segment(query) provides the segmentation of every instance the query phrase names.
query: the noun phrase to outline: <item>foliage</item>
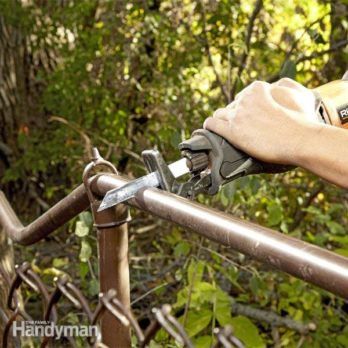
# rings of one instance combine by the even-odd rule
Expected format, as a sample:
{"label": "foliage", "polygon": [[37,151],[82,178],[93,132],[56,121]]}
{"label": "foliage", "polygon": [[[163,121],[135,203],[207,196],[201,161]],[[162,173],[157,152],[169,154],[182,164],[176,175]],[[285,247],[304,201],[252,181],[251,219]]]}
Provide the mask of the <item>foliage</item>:
{"label": "foliage", "polygon": [[[46,114],[45,126],[19,134],[17,141],[23,154],[1,180],[12,183],[23,177],[35,177],[44,190],[44,199],[52,203],[80,181],[83,165],[88,161],[92,143],[125,174],[137,176],[145,173],[138,155],[145,148],[158,147],[169,161],[178,157],[177,146],[216,109],[231,101],[236,93],[254,79],[273,81],[286,75],[312,87],[338,76],[326,76],[325,70],[329,63],[330,38],[335,29],[331,27],[333,6],[330,2],[269,0],[259,1],[260,10],[252,0],[157,1],[89,1],[48,2],[44,7],[30,1],[23,6],[16,2],[2,2],[3,13],[9,22],[20,27],[29,38],[32,52],[49,49],[56,58],[55,68],[47,75],[39,69],[32,83],[45,84],[40,103]],[[298,347],[347,347],[348,335],[347,307],[341,300],[321,290],[286,275],[273,272],[263,266],[232,251],[202,240],[188,232],[137,213],[140,222],[149,225],[148,232],[138,232],[143,228],[134,222],[131,229],[131,244],[133,297],[153,289],[137,308],[139,313],[144,313],[144,307],[167,301],[173,304],[177,314],[198,347],[206,347],[213,341],[213,327],[231,324],[236,335],[249,347],[281,346]],[[347,199],[340,190],[301,170],[295,170],[285,174],[247,177],[227,185],[214,198],[198,197],[201,202],[333,250],[344,255],[348,255],[347,218]],[[43,273],[52,276],[60,272],[76,273],[91,298],[98,292],[96,242],[89,213],[82,213],[59,238],[69,249],[48,257],[35,247],[31,250],[33,261]],[[285,327],[278,327],[229,311],[233,301],[273,312],[306,323],[315,322],[317,330],[304,335]],[[167,342],[168,337],[161,331],[156,339],[159,344]],[[161,273],[164,268],[176,263],[176,271]],[[346,12],[339,17],[343,26],[348,26]],[[347,48],[340,53],[345,60],[348,56]]]}

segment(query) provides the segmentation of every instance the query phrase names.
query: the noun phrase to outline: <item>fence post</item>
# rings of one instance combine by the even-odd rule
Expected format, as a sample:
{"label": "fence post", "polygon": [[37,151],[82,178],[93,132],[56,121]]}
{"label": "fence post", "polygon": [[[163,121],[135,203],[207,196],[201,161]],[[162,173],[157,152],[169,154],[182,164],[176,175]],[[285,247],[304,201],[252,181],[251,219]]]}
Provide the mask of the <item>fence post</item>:
{"label": "fence post", "polygon": [[[104,294],[111,289],[115,289],[117,293],[117,298],[126,309],[130,310],[130,292],[129,275],[128,252],[128,226],[127,224],[130,219],[129,210],[126,205],[120,204],[104,211],[98,212],[101,201],[91,192],[89,177],[91,172],[98,167],[106,167],[114,173],[119,174],[113,164],[103,159],[96,148],[92,149],[92,161],[85,168],[83,174],[83,181],[90,203],[95,225],[97,230],[99,269],[100,292]],[[102,343],[111,348],[130,348],[131,344],[130,327],[126,326],[122,323],[113,315],[109,311],[105,311],[100,321]]]}
{"label": "fence post", "polygon": [[[115,207],[99,212],[95,212],[100,204],[94,204],[93,209],[95,224],[97,228],[99,266],[100,288],[100,292],[105,293],[112,288],[116,290],[118,299],[126,308],[130,309],[130,292],[129,275],[128,252],[128,227],[127,223],[129,219],[128,207],[121,204]],[[102,342],[111,348],[126,348],[131,346],[130,328],[125,326],[120,322],[110,313],[106,311],[101,320],[101,326]]]}

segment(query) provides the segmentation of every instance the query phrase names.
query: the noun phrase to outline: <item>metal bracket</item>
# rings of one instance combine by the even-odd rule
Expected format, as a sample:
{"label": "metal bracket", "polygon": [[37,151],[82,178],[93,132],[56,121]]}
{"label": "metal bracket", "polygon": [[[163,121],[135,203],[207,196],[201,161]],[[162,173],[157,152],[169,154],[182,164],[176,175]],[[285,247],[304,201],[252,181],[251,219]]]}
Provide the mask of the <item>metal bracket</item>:
{"label": "metal bracket", "polygon": [[[96,199],[90,188],[90,184],[89,179],[91,172],[96,168],[102,166],[106,167],[110,169],[112,173],[118,175],[118,171],[112,163],[102,158],[97,148],[93,148],[92,151],[93,156],[92,160],[85,168],[83,174],[83,181],[90,203],[94,221],[97,221],[96,216],[98,208],[100,204],[100,200]],[[101,223],[95,223],[94,226],[99,229],[105,229],[114,228],[122,225],[131,221],[131,217],[129,209],[127,209],[127,214],[126,218],[119,221],[113,221],[100,224]]]}
{"label": "metal bracket", "polygon": [[89,200],[91,204],[96,201],[95,197],[90,188],[90,184],[88,180],[93,169],[97,167],[103,166],[108,168],[112,171],[111,172],[117,175],[118,175],[118,172],[114,165],[110,162],[101,157],[97,148],[94,147],[92,150],[92,161],[88,164],[86,166],[83,173],[83,181]]}
{"label": "metal bracket", "polygon": [[122,225],[131,221],[131,216],[128,208],[128,214],[126,218],[119,221],[114,221],[114,222],[99,224],[95,223],[92,225],[98,229],[107,229],[121,226]]}

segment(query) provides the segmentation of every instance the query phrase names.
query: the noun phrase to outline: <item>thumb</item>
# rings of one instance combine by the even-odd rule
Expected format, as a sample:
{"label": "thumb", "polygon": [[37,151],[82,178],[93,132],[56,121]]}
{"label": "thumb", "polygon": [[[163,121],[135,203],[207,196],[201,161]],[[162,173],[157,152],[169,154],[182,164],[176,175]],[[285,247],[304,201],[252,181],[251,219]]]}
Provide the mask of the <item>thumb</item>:
{"label": "thumb", "polygon": [[211,131],[227,139],[227,141],[230,136],[230,131],[229,122],[223,119],[222,119],[210,117],[204,121],[203,128]]}

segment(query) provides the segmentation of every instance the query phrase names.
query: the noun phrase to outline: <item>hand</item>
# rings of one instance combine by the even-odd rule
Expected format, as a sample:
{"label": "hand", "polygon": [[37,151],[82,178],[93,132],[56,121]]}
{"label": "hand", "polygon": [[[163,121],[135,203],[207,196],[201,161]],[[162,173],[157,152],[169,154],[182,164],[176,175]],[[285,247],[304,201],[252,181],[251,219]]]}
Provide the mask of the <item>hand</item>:
{"label": "hand", "polygon": [[257,81],[242,90],[231,104],[224,108],[218,110],[209,118],[205,120],[203,127],[222,136],[238,148],[254,157],[267,162],[285,164],[299,165],[297,158],[306,142],[308,137],[307,129],[315,127],[320,131],[320,125],[315,110],[315,98],[312,92],[298,83],[288,78],[284,78],[273,84]]}

